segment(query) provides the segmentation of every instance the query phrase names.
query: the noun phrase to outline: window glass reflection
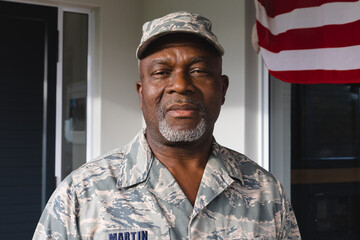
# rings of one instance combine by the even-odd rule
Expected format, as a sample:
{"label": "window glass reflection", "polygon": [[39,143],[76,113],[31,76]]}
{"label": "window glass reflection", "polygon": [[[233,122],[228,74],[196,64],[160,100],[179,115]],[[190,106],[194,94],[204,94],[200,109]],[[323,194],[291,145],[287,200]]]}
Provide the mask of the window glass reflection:
{"label": "window glass reflection", "polygon": [[85,163],[86,159],[86,116],[87,82],[87,67],[88,45],[88,15],[84,14],[68,12],[64,12],[63,41],[63,128],[62,151],[62,179],[66,177],[70,172]]}

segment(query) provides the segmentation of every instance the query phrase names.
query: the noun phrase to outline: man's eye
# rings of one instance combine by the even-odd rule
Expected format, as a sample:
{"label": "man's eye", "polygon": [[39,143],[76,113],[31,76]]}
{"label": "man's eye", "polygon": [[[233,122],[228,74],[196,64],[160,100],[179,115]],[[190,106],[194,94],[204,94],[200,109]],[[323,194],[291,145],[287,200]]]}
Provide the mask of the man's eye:
{"label": "man's eye", "polygon": [[209,71],[202,69],[192,69],[190,72],[191,75],[198,76],[207,76],[209,75]]}
{"label": "man's eye", "polygon": [[169,71],[159,70],[160,71],[156,71],[151,74],[152,76],[157,77],[165,77],[171,74],[170,73]]}

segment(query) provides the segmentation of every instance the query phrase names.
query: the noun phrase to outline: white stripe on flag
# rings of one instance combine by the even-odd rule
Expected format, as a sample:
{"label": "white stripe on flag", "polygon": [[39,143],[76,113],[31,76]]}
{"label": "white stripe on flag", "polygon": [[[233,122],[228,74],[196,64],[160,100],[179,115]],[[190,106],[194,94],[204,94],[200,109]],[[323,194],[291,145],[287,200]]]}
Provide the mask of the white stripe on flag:
{"label": "white stripe on flag", "polygon": [[256,0],[256,10],[257,20],[264,26],[270,30],[272,34],[276,35],[292,29],[308,28],[319,27],[326,25],[337,24],[344,24],[356,21],[360,19],[360,1],[354,2],[336,2],[324,4],[320,6],[316,7],[312,7],[306,8],[296,9],[291,12],[279,15],[273,18],[267,16],[265,8]]}
{"label": "white stripe on flag", "polygon": [[360,69],[360,45],[355,46],[338,48],[308,49],[310,50],[296,50],[282,51],[279,53],[274,53],[267,50],[261,47],[261,53],[263,57],[268,68],[273,71],[284,71],[307,70],[314,70],[318,69],[329,70],[345,70]]}

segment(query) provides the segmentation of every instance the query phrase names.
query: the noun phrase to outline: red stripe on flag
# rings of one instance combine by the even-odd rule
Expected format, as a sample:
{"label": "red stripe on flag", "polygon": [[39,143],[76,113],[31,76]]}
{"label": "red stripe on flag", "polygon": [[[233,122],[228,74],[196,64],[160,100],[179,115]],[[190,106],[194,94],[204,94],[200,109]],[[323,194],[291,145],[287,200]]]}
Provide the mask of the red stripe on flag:
{"label": "red stripe on flag", "polygon": [[359,0],[258,0],[258,2],[262,4],[265,8],[268,16],[270,17],[274,17],[281,14],[290,12],[294,10],[295,9],[302,8],[315,7],[320,6],[327,3],[336,2],[356,2]]}
{"label": "red stripe on flag", "polygon": [[356,83],[360,83],[360,68],[355,70],[338,71],[334,70],[313,70],[291,71],[273,71],[269,70],[270,74],[276,78],[286,82],[292,83],[307,84],[337,84]]}
{"label": "red stripe on flag", "polygon": [[265,27],[261,23],[257,21],[257,28],[259,39],[259,45],[264,48],[272,52],[277,53],[284,50],[297,50],[304,49],[327,48],[345,47],[349,46],[360,45],[360,19],[358,21],[346,24],[338,25],[330,25],[313,28],[289,30],[278,35],[274,35]]}

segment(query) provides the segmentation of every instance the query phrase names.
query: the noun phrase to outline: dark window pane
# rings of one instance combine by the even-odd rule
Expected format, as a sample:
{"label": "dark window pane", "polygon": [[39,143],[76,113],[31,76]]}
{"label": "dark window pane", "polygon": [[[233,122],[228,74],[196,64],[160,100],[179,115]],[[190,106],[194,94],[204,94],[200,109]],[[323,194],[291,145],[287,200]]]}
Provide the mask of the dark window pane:
{"label": "dark window pane", "polygon": [[360,114],[359,116],[359,87],[355,85],[306,85],[302,86],[303,96],[302,102],[304,134],[303,136],[304,152],[303,158],[307,158],[311,159],[318,158],[341,158],[345,159],[359,157],[360,142],[359,125]]}

